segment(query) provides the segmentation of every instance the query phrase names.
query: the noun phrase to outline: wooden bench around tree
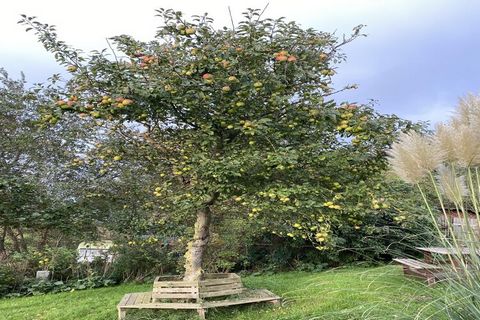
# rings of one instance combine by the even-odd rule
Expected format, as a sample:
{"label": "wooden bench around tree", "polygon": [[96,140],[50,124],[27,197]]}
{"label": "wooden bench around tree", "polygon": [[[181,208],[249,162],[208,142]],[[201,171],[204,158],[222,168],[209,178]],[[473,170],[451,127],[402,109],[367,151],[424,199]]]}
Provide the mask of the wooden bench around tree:
{"label": "wooden bench around tree", "polygon": [[204,300],[196,303],[188,302],[156,302],[157,300],[152,297],[152,292],[132,293],[125,295],[117,306],[119,320],[125,319],[127,310],[132,309],[179,309],[196,310],[198,313],[201,319],[206,319],[206,313],[207,309],[221,307],[253,303],[262,302],[270,302],[278,305],[282,299],[266,289],[247,289],[238,297],[221,300],[209,301]]}
{"label": "wooden bench around tree", "polygon": [[425,279],[428,284],[434,284],[438,279],[441,267],[442,266],[435,265],[421,261],[413,259],[405,258],[395,258],[394,261],[402,265],[403,267],[404,274],[419,278]]}

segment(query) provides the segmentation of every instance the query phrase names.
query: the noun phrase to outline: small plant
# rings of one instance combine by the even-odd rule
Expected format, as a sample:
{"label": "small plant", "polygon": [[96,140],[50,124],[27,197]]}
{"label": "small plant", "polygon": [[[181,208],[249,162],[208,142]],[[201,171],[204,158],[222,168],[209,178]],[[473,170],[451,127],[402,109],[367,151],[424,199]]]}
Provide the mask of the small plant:
{"label": "small plant", "polygon": [[107,287],[117,284],[114,280],[94,275],[87,278],[75,280],[65,281],[36,280],[32,279],[24,282],[20,288],[14,292],[6,294],[7,297],[13,297],[37,295],[42,295],[48,293],[73,292],[79,290],[92,289],[94,288]]}
{"label": "small plant", "polygon": [[8,266],[0,265],[0,297],[5,294],[7,293],[15,287],[17,283],[17,279],[16,279],[14,271],[10,268]]}

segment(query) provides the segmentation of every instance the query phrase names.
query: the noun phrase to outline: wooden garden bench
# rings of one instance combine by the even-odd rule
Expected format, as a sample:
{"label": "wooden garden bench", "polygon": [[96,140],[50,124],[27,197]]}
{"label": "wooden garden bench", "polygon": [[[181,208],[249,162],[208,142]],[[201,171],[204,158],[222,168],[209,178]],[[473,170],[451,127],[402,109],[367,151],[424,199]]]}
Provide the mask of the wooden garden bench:
{"label": "wooden garden bench", "polygon": [[402,265],[403,267],[404,274],[412,276],[419,278],[425,279],[429,285],[436,282],[439,269],[441,269],[441,266],[435,265],[414,259],[404,258],[395,258],[394,261]]}
{"label": "wooden garden bench", "polygon": [[187,302],[170,302],[164,303],[160,302],[156,302],[156,299],[152,299],[152,292],[132,293],[125,295],[117,306],[119,320],[125,319],[127,310],[132,309],[188,309],[197,311],[201,319],[206,319],[206,313],[207,309],[221,307],[253,303],[262,302],[270,302],[278,305],[282,299],[266,289],[247,289],[237,298],[231,298],[223,300],[206,301],[204,300],[195,303]]}

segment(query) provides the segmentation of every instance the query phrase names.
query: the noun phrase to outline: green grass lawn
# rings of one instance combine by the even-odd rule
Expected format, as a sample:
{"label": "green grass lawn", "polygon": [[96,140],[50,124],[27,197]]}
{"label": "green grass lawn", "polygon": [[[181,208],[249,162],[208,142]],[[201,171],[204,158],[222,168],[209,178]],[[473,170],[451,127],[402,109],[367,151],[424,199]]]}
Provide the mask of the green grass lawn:
{"label": "green grass lawn", "polygon": [[[245,286],[255,288],[266,288],[283,297],[283,302],[281,308],[270,304],[260,304],[211,310],[207,314],[207,318],[213,320],[280,319],[284,320],[303,319],[314,320],[337,319],[426,319],[428,312],[432,312],[433,308],[430,303],[435,289],[427,288],[422,283],[404,278],[399,266],[384,266],[371,268],[351,267],[315,273],[293,272],[272,275],[250,276],[243,278]],[[0,300],[0,320],[13,320],[113,320],[117,318],[116,305],[125,293],[147,291],[151,290],[151,284],[127,284],[114,287],[39,296]],[[127,319],[145,320],[162,319],[196,319],[196,311],[154,311],[140,312],[130,311]],[[431,319],[440,319],[439,315]]]}

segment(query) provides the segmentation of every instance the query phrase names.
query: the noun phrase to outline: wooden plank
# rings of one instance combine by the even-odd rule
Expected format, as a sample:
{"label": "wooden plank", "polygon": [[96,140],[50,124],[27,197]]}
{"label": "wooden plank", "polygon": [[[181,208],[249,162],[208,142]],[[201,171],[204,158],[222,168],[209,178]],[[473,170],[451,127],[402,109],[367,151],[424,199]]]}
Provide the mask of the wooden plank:
{"label": "wooden plank", "polygon": [[205,308],[212,308],[229,306],[234,305],[248,304],[252,303],[274,301],[282,299],[267,290],[258,290],[254,293],[261,295],[257,297],[242,298],[231,300],[213,301],[205,302],[204,305]]}
{"label": "wooden plank", "polygon": [[196,294],[183,294],[177,293],[179,294],[171,293],[153,293],[152,296],[153,298],[158,299],[194,299],[198,297],[198,295]]}
{"label": "wooden plank", "polygon": [[190,309],[194,310],[203,307],[203,305],[198,303],[151,303],[147,304],[137,305],[132,305],[121,307],[124,309]]}
{"label": "wooden plank", "polygon": [[223,284],[214,286],[210,286],[200,287],[200,292],[218,291],[225,290],[236,289],[243,288],[243,285],[240,283],[233,283],[229,284]]}
{"label": "wooden plank", "polygon": [[194,287],[185,287],[179,288],[169,287],[167,288],[162,287],[158,288],[155,288],[154,287],[153,292],[157,292],[161,293],[163,292],[176,293],[174,292],[183,293],[194,293],[198,292],[198,288]]}
{"label": "wooden plank", "polygon": [[209,274],[205,274],[203,280],[212,279],[222,279],[240,277],[234,273],[207,273]]}
{"label": "wooden plank", "polygon": [[200,282],[200,286],[211,285],[219,284],[238,283],[242,281],[239,279],[231,278],[227,278],[225,279],[211,279],[203,280]]}
{"label": "wooden plank", "polygon": [[[263,290],[249,290],[248,294],[256,295],[254,296],[227,300],[211,301],[200,303],[163,303],[155,302],[145,303],[146,300],[150,301],[150,292],[128,294],[124,296],[119,304],[118,311],[124,313],[126,309],[186,309],[195,310],[228,306],[254,303],[259,302],[278,302],[282,299],[264,288]],[[140,304],[128,304],[132,297],[136,297],[136,301]],[[122,301],[126,305],[121,306]]]}
{"label": "wooden plank", "polygon": [[241,293],[245,291],[242,287],[241,289],[237,289],[227,290],[219,292],[210,292],[200,293],[200,298],[205,298],[221,296],[237,294]]}
{"label": "wooden plank", "polygon": [[225,283],[221,283],[207,284],[203,284],[198,288],[202,289],[206,289],[218,287],[225,286],[242,286],[244,285],[240,282],[229,282]]}
{"label": "wooden plank", "polygon": [[397,258],[393,260],[403,265],[409,266],[409,267],[417,269],[437,269],[441,268],[440,266],[429,264],[418,260],[412,259],[401,259]]}
{"label": "wooden plank", "polygon": [[176,284],[170,283],[168,284],[161,282],[153,284],[153,288],[184,288],[197,287],[200,285],[196,284],[186,284],[180,283]]}
{"label": "wooden plank", "polygon": [[179,275],[166,275],[162,276],[157,276],[155,279],[155,281],[181,281],[183,280],[181,276]]}
{"label": "wooden plank", "polygon": [[406,276],[410,276],[415,278],[417,279],[421,279],[426,280],[426,281],[428,285],[432,285],[436,283],[436,280],[441,278],[440,274],[436,274],[431,272],[431,271],[424,269],[414,269],[406,267],[404,267],[404,273]]}
{"label": "wooden plank", "polygon": [[125,303],[125,306],[132,305],[133,305],[136,298],[137,293],[136,295],[136,293],[134,293],[130,294],[130,295]]}
{"label": "wooden plank", "polygon": [[147,292],[143,294],[141,300],[138,302],[141,304],[147,304],[151,303],[152,298],[152,294],[151,292]]}
{"label": "wooden plank", "polygon": [[127,301],[131,294],[125,294],[122,298],[120,302],[119,302],[117,306],[119,307],[125,305],[126,301]]}
{"label": "wooden plank", "polygon": [[[459,255],[457,254],[467,255],[472,254],[472,253],[468,247],[463,247],[458,249],[456,248],[435,247],[417,247],[416,249],[420,250],[420,251],[433,253],[443,255]],[[473,253],[480,255],[480,250],[473,250]]]}
{"label": "wooden plank", "polygon": [[142,293],[138,293],[140,294],[136,294],[134,299],[133,303],[130,304],[135,305],[141,304],[141,302],[143,298],[144,294]]}

